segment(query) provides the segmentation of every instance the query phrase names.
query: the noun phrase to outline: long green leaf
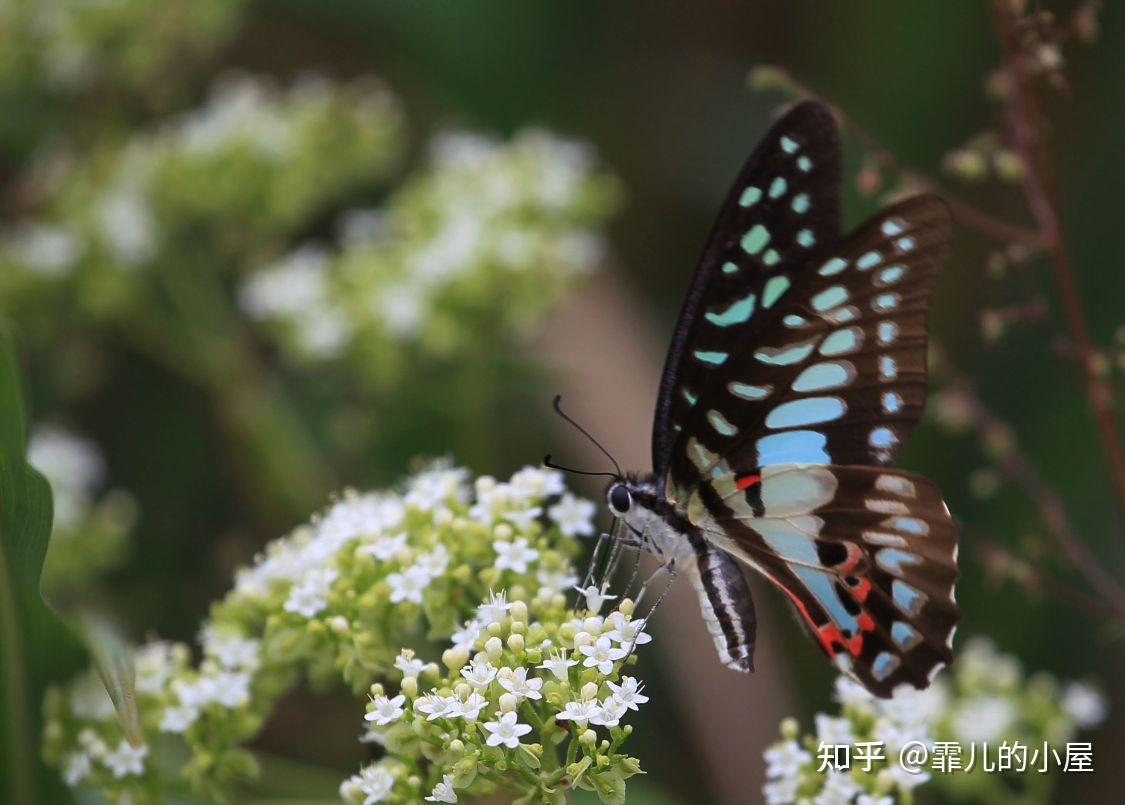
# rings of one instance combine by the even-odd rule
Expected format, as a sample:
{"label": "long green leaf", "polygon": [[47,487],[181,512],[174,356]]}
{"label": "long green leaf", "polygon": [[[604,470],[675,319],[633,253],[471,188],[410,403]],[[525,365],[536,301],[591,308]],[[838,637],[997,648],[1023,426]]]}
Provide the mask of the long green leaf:
{"label": "long green leaf", "polygon": [[[38,713],[44,682],[58,676],[62,657],[75,654],[75,635],[42,599],[40,580],[52,526],[52,501],[49,483],[27,463],[23,396],[11,333],[0,325],[0,691],[2,698],[0,721],[0,800],[19,804],[40,801],[37,792],[38,729],[34,714]],[[77,624],[107,686],[129,740],[138,744],[141,738],[132,685],[133,671],[129,654],[102,621],[84,615]]]}

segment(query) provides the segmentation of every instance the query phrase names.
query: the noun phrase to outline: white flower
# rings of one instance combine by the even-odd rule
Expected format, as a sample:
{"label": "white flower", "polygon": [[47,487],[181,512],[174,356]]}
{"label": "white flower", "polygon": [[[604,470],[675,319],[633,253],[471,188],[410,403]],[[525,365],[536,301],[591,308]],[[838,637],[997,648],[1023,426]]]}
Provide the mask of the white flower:
{"label": "white flower", "polygon": [[90,774],[92,764],[91,758],[86,752],[76,751],[65,754],[61,760],[62,775],[65,783],[68,787],[74,788]]}
{"label": "white flower", "polygon": [[212,626],[208,626],[203,631],[202,641],[205,655],[214,657],[224,668],[245,670],[251,672],[257,669],[260,663],[260,640],[244,637],[236,632],[228,630],[219,630]]}
{"label": "white flower", "polygon": [[404,532],[395,535],[380,537],[373,542],[360,548],[361,552],[370,554],[380,561],[391,561],[405,548],[408,535]]}
{"label": "white flower", "polygon": [[557,651],[552,653],[550,657],[544,660],[545,661],[536,668],[548,670],[560,681],[567,681],[569,672],[568,669],[572,666],[577,665],[579,661],[570,659],[564,654]]}
{"label": "white flower", "polygon": [[764,752],[764,758],[767,764],[766,774],[767,778],[786,777],[796,777],[800,767],[811,759],[810,753],[801,748],[795,740],[789,740],[773,745]]}
{"label": "white flower", "polygon": [[930,772],[919,770],[913,773],[906,770],[899,763],[893,762],[888,764],[886,772],[894,781],[899,788],[905,790],[910,790],[926,782],[930,779]]}
{"label": "white flower", "polygon": [[405,498],[407,504],[421,510],[434,510],[450,500],[462,500],[467,496],[464,484],[468,471],[462,468],[450,468],[438,465],[432,469],[415,476],[410,480]]}
{"label": "white flower", "polygon": [[955,735],[964,743],[981,742],[992,742],[1004,736],[1017,716],[1016,706],[1010,700],[997,696],[980,694],[961,702],[951,718],[951,727]]}
{"label": "white flower", "polygon": [[448,565],[450,560],[450,556],[448,551],[444,545],[439,544],[434,549],[429,552],[419,554],[415,560],[415,566],[420,567],[433,577],[439,576],[444,572]]}
{"label": "white flower", "polygon": [[860,794],[855,801],[855,805],[895,805],[895,801],[894,797],[889,795],[876,797],[868,794]]}
{"label": "white flower", "polygon": [[855,796],[861,789],[848,773],[829,771],[825,776],[825,782],[823,788],[813,801],[817,805],[849,805]]}
{"label": "white flower", "polygon": [[162,692],[176,667],[172,654],[173,650],[172,644],[165,641],[157,641],[140,646],[134,653],[134,662],[136,673],[136,689],[140,692],[151,694],[158,694]]}
{"label": "white flower", "polygon": [[542,498],[563,493],[565,486],[561,473],[557,471],[528,466],[516,472],[510,479],[510,485],[515,496],[522,498]]}
{"label": "white flower", "polygon": [[378,726],[384,726],[402,717],[405,712],[402,706],[405,700],[405,696],[400,694],[391,699],[384,695],[370,698],[374,709],[366,713],[364,717],[366,721],[373,722]]}
{"label": "white flower", "polygon": [[447,716],[456,700],[452,697],[445,697],[438,695],[435,690],[414,700],[414,710],[425,714],[428,721]]}
{"label": "white flower", "polygon": [[598,712],[590,717],[590,723],[603,726],[610,727],[618,725],[622,716],[626,714],[629,708],[622,702],[613,696],[609,696],[604,699],[600,705]]}
{"label": "white flower", "polygon": [[494,746],[503,745],[509,748],[516,748],[519,744],[519,738],[532,730],[531,726],[518,723],[516,712],[502,713],[498,721],[484,723],[483,728],[491,733],[486,740],[487,746]]}
{"label": "white flower", "polygon": [[815,717],[815,721],[817,737],[822,744],[835,745],[849,745],[855,743],[856,739],[852,729],[851,723],[848,719],[839,717],[831,717],[818,712]]}
{"label": "white flower", "polygon": [[452,784],[453,776],[449,774],[443,776],[442,781],[436,784],[430,796],[425,797],[425,801],[451,803],[458,803],[458,798]]}
{"label": "white flower", "polygon": [[836,700],[845,707],[870,707],[876,698],[864,686],[847,676],[839,676],[835,682]]}
{"label": "white flower", "polygon": [[312,618],[327,606],[327,597],[330,586],[336,579],[338,574],[336,570],[329,568],[317,568],[307,572],[301,580],[294,584],[284,605],[284,610],[299,614],[307,618]]}
{"label": "white flower", "polygon": [[528,679],[528,669],[521,667],[514,670],[506,667],[499,672],[499,685],[519,699],[532,699],[537,700],[542,698],[540,691],[543,685],[543,680],[533,677]]}
{"label": "white flower", "polygon": [[28,443],[28,462],[49,480],[54,494],[55,527],[73,526],[82,519],[92,502],[95,489],[103,480],[105,473],[105,462],[95,444],[58,427],[46,425],[34,429]]}
{"label": "white flower", "polygon": [[628,651],[622,648],[614,647],[610,639],[606,635],[597,639],[593,645],[581,645],[578,650],[587,657],[583,662],[584,667],[590,668],[595,666],[604,676],[612,673],[615,663],[628,655]]}
{"label": "white flower", "polygon": [[148,753],[148,746],[133,747],[124,739],[119,742],[116,748],[105,755],[102,760],[112,773],[115,778],[120,779],[130,775],[140,775],[144,773],[144,760]]}
{"label": "white flower", "polygon": [[433,578],[423,567],[413,565],[402,572],[395,572],[387,575],[387,581],[391,588],[390,603],[398,603],[404,601],[410,601],[421,605],[423,598],[423,593]]}
{"label": "white flower", "polygon": [[505,512],[504,517],[521,529],[526,529],[540,516],[542,511],[540,507],[525,508],[527,509],[512,510]]}
{"label": "white flower", "polygon": [[766,805],[788,805],[795,802],[799,783],[798,777],[785,777],[768,783],[763,786],[763,795]]}
{"label": "white flower", "polygon": [[475,688],[482,688],[488,686],[496,677],[498,672],[497,668],[487,661],[481,662],[474,660],[470,665],[465,667],[460,670],[460,674]]}
{"label": "white flower", "polygon": [[536,578],[540,586],[536,597],[543,598],[548,598],[553,595],[571,589],[580,580],[568,568],[553,570],[546,570],[539,568]]}
{"label": "white flower", "polygon": [[641,619],[631,620],[619,611],[615,611],[610,616],[608,620],[613,629],[607,633],[608,637],[626,647],[631,648],[635,645],[643,645],[651,642],[652,638],[650,634],[640,631],[645,621]]}
{"label": "white flower", "polygon": [[33,224],[22,225],[11,233],[9,243],[18,261],[34,273],[46,277],[62,276],[69,273],[74,263],[81,256],[82,248],[80,241],[64,227]]}
{"label": "white flower", "polygon": [[604,582],[601,588],[591,585],[583,588],[576,586],[573,589],[584,596],[587,610],[592,613],[597,613],[601,608],[605,601],[616,599],[616,596],[606,594],[605,589],[606,585]]}
{"label": "white flower", "polygon": [[395,659],[394,667],[402,673],[404,678],[417,678],[420,673],[425,669],[426,665],[423,661],[414,656],[413,651],[406,650]]}
{"label": "white flower", "polygon": [[138,192],[130,188],[115,189],[96,206],[102,236],[114,257],[123,264],[134,265],[148,261],[154,256],[157,248],[157,236],[156,225],[148,209],[148,201]]}
{"label": "white flower", "polygon": [[218,694],[214,677],[204,676],[194,680],[178,679],[172,683],[172,690],[176,695],[181,705],[197,709],[202,708],[216,701]]}
{"label": "white flower", "polygon": [[638,705],[648,702],[650,698],[642,694],[643,686],[632,676],[622,676],[620,685],[608,680],[607,685],[612,691],[613,698],[631,710],[639,711]]}
{"label": "white flower", "polygon": [[365,795],[364,805],[372,805],[387,798],[392,791],[395,780],[390,771],[383,765],[376,763],[363,768],[358,775],[354,775],[348,780]]}
{"label": "white flower", "polygon": [[503,621],[512,605],[506,601],[506,591],[502,591],[497,595],[490,590],[488,602],[477,607],[476,620],[480,622],[483,627],[491,623]]}
{"label": "white flower", "polygon": [[171,733],[183,733],[195,722],[199,714],[198,707],[180,704],[167,707],[164,711],[159,726],[160,731]]}
{"label": "white flower", "polygon": [[225,707],[233,709],[246,705],[250,700],[250,675],[242,672],[220,672],[214,676],[215,701]]}
{"label": "white flower", "polygon": [[482,625],[480,621],[474,619],[466,622],[464,626],[452,634],[451,639],[454,647],[468,650],[472,650],[473,647],[482,630]]}
{"label": "white flower", "polygon": [[492,544],[497,556],[495,567],[500,570],[509,569],[517,573],[526,573],[529,564],[539,558],[540,551],[529,547],[529,542],[524,536],[512,541],[496,540]]}
{"label": "white flower", "polygon": [[1108,704],[1104,695],[1092,685],[1084,682],[1071,682],[1064,685],[1060,704],[1062,709],[1074,722],[1079,728],[1086,729],[1096,726],[1104,720],[1108,713]]}
{"label": "white flower", "polygon": [[547,512],[550,518],[554,520],[563,534],[570,537],[584,535],[590,535],[594,534],[593,519],[596,512],[596,506],[592,501],[586,500],[567,493],[562,496],[558,503],[548,508]]}
{"label": "white flower", "polygon": [[488,705],[488,700],[483,697],[480,693],[473,691],[463,700],[454,697],[449,708],[448,717],[459,717],[471,722],[476,720],[479,716],[482,709]]}
{"label": "white flower", "polygon": [[600,714],[601,708],[597,700],[582,700],[580,701],[570,701],[566,703],[562,711],[556,715],[556,721],[571,720],[581,727],[585,726],[587,722]]}

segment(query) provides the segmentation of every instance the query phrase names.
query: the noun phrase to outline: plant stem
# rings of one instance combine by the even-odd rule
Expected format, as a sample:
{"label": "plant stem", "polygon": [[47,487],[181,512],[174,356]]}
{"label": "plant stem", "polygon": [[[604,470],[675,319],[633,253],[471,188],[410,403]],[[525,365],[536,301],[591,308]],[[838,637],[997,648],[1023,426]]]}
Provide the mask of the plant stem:
{"label": "plant stem", "polygon": [[1057,192],[1041,123],[1042,116],[1014,21],[1008,5],[1000,0],[992,0],[991,5],[995,22],[1005,51],[1006,69],[1012,85],[1007,121],[1010,140],[1024,167],[1023,189],[1026,199],[1039,227],[1040,239],[1051,260],[1069,335],[1078,356],[1086,391],[1109,467],[1120,512],[1125,516],[1125,456],[1111,406],[1111,393],[1096,369],[1097,358],[1083,313],[1072,264],[1059,223]]}
{"label": "plant stem", "polygon": [[0,643],[2,647],[6,744],[7,748],[7,795],[13,803],[34,803],[34,794],[32,751],[34,740],[28,716],[28,704],[29,700],[22,637],[16,610],[18,591],[9,582],[12,578],[6,552],[0,547]]}

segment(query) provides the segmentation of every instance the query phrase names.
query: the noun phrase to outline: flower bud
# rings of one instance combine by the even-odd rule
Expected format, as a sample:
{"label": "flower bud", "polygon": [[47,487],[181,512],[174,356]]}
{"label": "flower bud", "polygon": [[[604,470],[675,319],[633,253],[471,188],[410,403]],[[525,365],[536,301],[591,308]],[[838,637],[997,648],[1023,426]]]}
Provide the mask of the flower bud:
{"label": "flower bud", "polygon": [[349,622],[344,616],[336,615],[329,619],[328,624],[332,632],[338,635],[346,635],[349,629]]}
{"label": "flower bud", "polygon": [[499,708],[501,712],[510,712],[515,711],[518,705],[518,700],[516,696],[510,693],[505,693],[500,696],[498,702]]}
{"label": "flower bud", "polygon": [[417,697],[418,691],[418,686],[417,679],[413,677],[405,677],[402,681],[400,688],[402,693],[404,694],[409,698],[413,698]]}
{"label": "flower bud", "polygon": [[513,535],[513,528],[508,524],[502,523],[494,527],[493,534],[496,539],[505,541],[510,540]]}
{"label": "flower bud", "polygon": [[501,657],[503,652],[503,644],[499,637],[493,637],[489,638],[486,642],[485,647],[485,652],[490,660],[495,661]]}
{"label": "flower bud", "polygon": [[597,617],[592,616],[587,618],[583,622],[583,626],[584,630],[592,635],[600,635],[604,623],[602,619]]}
{"label": "flower bud", "polygon": [[450,742],[449,746],[449,750],[455,754],[462,754],[465,750],[465,746],[463,742],[459,739],[455,739]]}
{"label": "flower bud", "polygon": [[525,647],[523,635],[516,633],[509,635],[507,642],[509,649],[518,654],[523,652]]}
{"label": "flower bud", "polygon": [[631,617],[634,611],[635,606],[633,600],[630,598],[623,598],[620,603],[617,609],[626,617]]}
{"label": "flower bud", "polygon": [[501,624],[496,622],[491,622],[488,626],[486,631],[492,636],[498,636],[501,634],[502,630]]}
{"label": "flower bud", "polygon": [[468,683],[462,682],[455,686],[454,692],[457,697],[463,700],[467,698],[473,690]]}
{"label": "flower bud", "polygon": [[780,725],[780,732],[783,738],[787,740],[796,740],[800,733],[800,726],[796,719],[790,717],[783,720]]}
{"label": "flower bud", "polygon": [[524,621],[516,620],[512,622],[509,632],[519,634],[525,634],[527,630],[527,626]]}
{"label": "flower bud", "polygon": [[510,612],[511,616],[514,621],[519,621],[524,623],[528,622],[528,611],[526,603],[518,598],[513,600]]}
{"label": "flower bud", "polygon": [[598,694],[599,686],[592,682],[587,683],[581,688],[580,693],[583,700],[590,700],[596,698]]}
{"label": "flower bud", "polygon": [[573,640],[574,647],[587,646],[593,644],[595,641],[595,637],[588,632],[582,631],[574,635]]}
{"label": "flower bud", "polygon": [[385,692],[384,686],[380,683],[373,683],[370,687],[370,694],[374,697],[383,696]]}
{"label": "flower bud", "polygon": [[454,647],[444,651],[442,655],[442,662],[450,671],[456,671],[466,664],[468,657],[468,652],[465,648],[459,647]]}
{"label": "flower bud", "polygon": [[597,740],[597,733],[592,729],[587,729],[580,735],[579,739],[580,743],[588,747],[593,747]]}

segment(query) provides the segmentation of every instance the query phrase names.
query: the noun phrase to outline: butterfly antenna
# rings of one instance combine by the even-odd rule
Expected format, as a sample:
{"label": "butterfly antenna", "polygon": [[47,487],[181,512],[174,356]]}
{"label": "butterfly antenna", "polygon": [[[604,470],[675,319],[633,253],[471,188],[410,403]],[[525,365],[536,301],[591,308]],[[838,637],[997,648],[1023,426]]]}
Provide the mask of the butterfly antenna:
{"label": "butterfly antenna", "polygon": [[[557,414],[580,432],[606,456],[613,463],[615,470],[615,477],[622,477],[623,473],[619,464],[613,455],[595,438],[582,426],[565,412],[563,410],[561,406],[561,395],[556,395],[553,402],[553,407]],[[597,474],[608,475],[610,473],[582,473],[585,474],[593,475]]]}

